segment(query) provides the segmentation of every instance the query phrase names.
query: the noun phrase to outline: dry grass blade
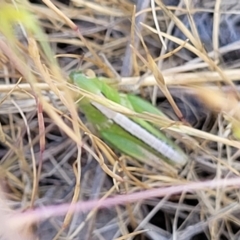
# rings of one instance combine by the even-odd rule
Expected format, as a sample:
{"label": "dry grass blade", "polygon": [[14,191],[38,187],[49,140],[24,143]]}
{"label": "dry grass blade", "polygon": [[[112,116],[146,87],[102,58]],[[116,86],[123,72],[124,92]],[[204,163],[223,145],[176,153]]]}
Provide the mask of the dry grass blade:
{"label": "dry grass blade", "polygon": [[[11,1],[0,3],[0,127],[0,190],[1,220],[0,235],[6,239],[102,239],[127,239],[144,238],[153,240],[164,239],[240,239],[239,205],[235,200],[239,198],[240,154],[239,78],[240,4],[237,0],[195,1],[179,0],[147,1],[111,0],[85,1],[46,0],[42,1]],[[180,169],[154,163],[150,160],[143,163],[117,152],[95,134],[96,126],[91,125],[76,104],[76,97],[79,94],[125,116],[144,119],[162,130],[180,146],[189,158],[188,163]],[[110,77],[108,83],[121,90],[138,95],[160,108],[168,118],[146,113],[139,114],[111,101],[73,86],[68,80],[69,73],[79,69],[85,73],[92,72],[92,76]],[[183,117],[190,125],[179,122]]]}
{"label": "dry grass blade", "polygon": [[156,14],[155,1],[153,0],[151,0],[151,6],[153,17],[154,22],[156,27],[156,29],[158,33],[159,38],[164,48],[167,49],[167,47],[164,40],[163,39],[161,33],[160,27],[158,23]]}
{"label": "dry grass blade", "polygon": [[219,34],[220,17],[220,12],[219,14],[220,10],[221,0],[217,0],[215,6],[214,12],[214,16],[213,33],[213,47],[215,55],[215,60],[219,60],[218,59],[219,40],[218,38]]}

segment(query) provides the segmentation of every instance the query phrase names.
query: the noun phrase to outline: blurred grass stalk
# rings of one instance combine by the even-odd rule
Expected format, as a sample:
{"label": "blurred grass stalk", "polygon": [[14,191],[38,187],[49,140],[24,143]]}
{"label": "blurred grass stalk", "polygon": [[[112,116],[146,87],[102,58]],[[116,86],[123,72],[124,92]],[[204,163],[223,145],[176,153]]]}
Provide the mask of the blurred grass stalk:
{"label": "blurred grass stalk", "polygon": [[[18,82],[18,84],[23,81],[29,83],[31,87],[30,95],[36,102],[38,117],[39,133],[40,157],[38,163],[38,169],[34,154],[30,134],[28,137],[30,147],[32,155],[32,168],[27,163],[23,155],[24,161],[18,160],[23,175],[26,174],[26,170],[33,178],[32,189],[30,206],[33,207],[38,190],[38,181],[40,177],[43,158],[42,156],[45,148],[45,128],[43,115],[43,111],[47,113],[50,118],[71,138],[78,144],[78,156],[76,160],[77,171],[76,172],[77,185],[79,185],[81,168],[80,170],[81,145],[82,145],[77,113],[74,101],[69,89],[67,87],[63,87],[61,93],[58,87],[53,83],[53,79],[63,86],[66,86],[66,80],[61,76],[61,71],[53,54],[47,38],[34,15],[29,11],[30,7],[26,0],[19,4],[12,4],[0,3],[0,32],[2,33],[2,37],[0,40],[0,49],[5,56],[7,57],[13,68],[14,68],[22,75]],[[52,105],[47,102],[37,84],[38,80],[39,79],[49,85],[50,90],[58,97],[70,112],[71,118],[72,128],[65,124],[59,113],[59,110],[54,108]],[[79,192],[77,190],[74,200],[78,199]],[[18,38],[18,34],[19,31],[24,40]],[[26,120],[25,124],[29,125]],[[25,127],[29,130],[28,126]]]}
{"label": "blurred grass stalk", "polygon": [[[61,119],[54,108],[44,100],[41,93],[41,89],[37,88],[37,78],[40,74],[40,79],[47,83],[52,91],[59,97],[70,112],[73,119],[73,124],[74,130],[80,130],[76,124],[78,117],[75,107],[74,101],[67,87],[61,89],[65,94],[59,93],[59,89],[53,84],[52,78],[64,86],[66,84],[66,80],[62,77],[60,69],[52,52],[47,38],[33,14],[28,11],[28,4],[24,1],[23,4],[14,6],[11,4],[1,4],[0,13],[0,22],[1,24],[0,29],[6,40],[0,40],[0,48],[4,54],[8,57],[12,65],[20,72],[23,77],[23,80],[28,82],[31,86],[33,93],[42,105],[44,109],[56,123],[60,127],[76,142],[81,145],[79,133],[76,133],[80,131],[72,131]],[[28,49],[17,39],[15,30],[17,26],[21,30],[28,43]],[[24,56],[28,57],[30,56],[33,63],[29,64],[29,59],[24,58]],[[38,76],[34,74],[34,72],[38,72]],[[27,56],[24,54],[27,49]],[[41,47],[39,49],[38,42]]]}

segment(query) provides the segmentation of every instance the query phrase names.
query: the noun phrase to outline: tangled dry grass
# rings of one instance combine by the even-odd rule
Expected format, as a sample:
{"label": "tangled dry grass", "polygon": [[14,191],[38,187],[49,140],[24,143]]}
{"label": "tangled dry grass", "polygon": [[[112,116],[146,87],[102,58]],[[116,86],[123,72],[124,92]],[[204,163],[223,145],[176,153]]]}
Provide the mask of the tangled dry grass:
{"label": "tangled dry grass", "polygon": [[[99,209],[95,207],[88,211],[46,213],[43,217],[36,217],[37,221],[25,221],[24,213],[32,209],[44,211],[45,207],[101,199],[120,194],[129,194],[158,187],[183,186],[196,182],[211,180],[217,181],[239,176],[240,167],[239,160],[240,151],[239,134],[239,75],[240,5],[237,0],[195,1],[172,0],[158,1],[102,0],[88,1],[84,0],[56,1],[42,1],[0,1],[0,100],[0,175],[1,179],[0,216],[1,223],[0,227],[1,239],[154,239],[240,239],[240,227],[239,186],[231,186],[199,189],[195,191],[185,191],[183,187],[181,193],[167,193],[163,196],[149,199],[145,195],[136,202]],[[160,127],[180,145],[189,156],[189,162],[179,171],[166,169],[162,167],[153,168],[128,157],[117,154],[120,160],[117,165],[110,156],[116,155],[89,131],[90,127],[74,102],[76,90],[67,80],[70,72],[79,68],[83,71],[93,70],[96,75],[112,78],[121,90],[138,94],[159,107],[169,118],[169,122],[163,122],[156,116],[145,113],[140,116]],[[118,181],[123,178],[124,182]]]}

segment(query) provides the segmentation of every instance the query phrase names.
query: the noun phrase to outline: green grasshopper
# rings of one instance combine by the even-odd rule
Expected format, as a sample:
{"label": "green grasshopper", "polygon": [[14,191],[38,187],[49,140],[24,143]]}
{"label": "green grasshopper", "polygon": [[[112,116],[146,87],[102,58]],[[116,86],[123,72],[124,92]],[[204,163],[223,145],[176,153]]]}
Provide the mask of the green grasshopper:
{"label": "green grasshopper", "polygon": [[[100,138],[117,150],[140,161],[145,162],[151,159],[154,162],[163,160],[174,165],[179,166],[185,165],[188,159],[187,155],[172,141],[166,137],[164,133],[146,121],[135,117],[129,118],[122,114],[114,111],[92,100],[83,98],[78,103],[82,111],[85,115],[87,119],[95,128]],[[135,95],[120,93],[115,89],[111,87],[106,83],[98,78],[90,78],[80,72],[74,72],[70,74],[70,78],[75,85],[86,91],[102,96],[135,112],[140,113],[146,112],[166,117],[163,113],[148,102]]]}

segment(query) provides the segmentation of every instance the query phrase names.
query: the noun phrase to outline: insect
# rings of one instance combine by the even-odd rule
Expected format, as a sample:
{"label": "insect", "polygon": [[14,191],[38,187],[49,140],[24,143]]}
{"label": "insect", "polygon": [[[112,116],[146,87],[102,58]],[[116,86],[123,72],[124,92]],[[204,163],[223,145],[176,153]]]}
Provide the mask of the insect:
{"label": "insect", "polygon": [[[134,158],[140,161],[145,162],[150,159],[156,162],[165,161],[174,165],[181,166],[185,165],[188,159],[187,155],[182,150],[179,146],[178,146],[163,133],[150,123],[142,119],[136,118],[137,117],[130,118],[118,112],[116,112],[99,103],[88,99],[84,98],[79,101],[79,106],[85,115],[87,119],[95,128],[102,139],[117,150]],[[105,82],[96,77],[90,78],[80,72],[72,72],[70,77],[74,84],[83,89],[94,94],[104,97],[112,101],[138,113],[146,112],[166,117],[163,113],[151,104],[136,95],[120,93],[114,88],[110,86]]]}

